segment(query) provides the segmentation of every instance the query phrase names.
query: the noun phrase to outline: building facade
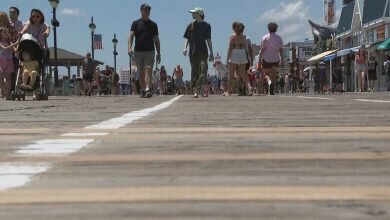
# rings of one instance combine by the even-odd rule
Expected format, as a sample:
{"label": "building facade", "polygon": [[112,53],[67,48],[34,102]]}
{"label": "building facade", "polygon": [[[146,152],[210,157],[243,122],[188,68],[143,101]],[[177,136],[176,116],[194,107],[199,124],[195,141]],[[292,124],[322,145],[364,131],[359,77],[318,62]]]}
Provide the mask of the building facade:
{"label": "building facade", "polygon": [[[377,70],[378,82],[377,80],[376,90],[385,90],[386,81],[385,76],[382,75],[382,65],[388,52],[380,52],[376,50],[378,45],[386,39],[390,37],[390,0],[350,0],[348,1],[343,1],[343,6],[337,30],[336,41],[337,39],[337,46],[342,49],[345,49],[362,46],[366,49],[369,56],[374,56],[379,65]],[[351,86],[353,90],[355,90],[357,81],[353,66],[353,57],[347,56],[342,58],[342,62],[347,63],[352,62],[351,69],[350,71],[353,82]]]}

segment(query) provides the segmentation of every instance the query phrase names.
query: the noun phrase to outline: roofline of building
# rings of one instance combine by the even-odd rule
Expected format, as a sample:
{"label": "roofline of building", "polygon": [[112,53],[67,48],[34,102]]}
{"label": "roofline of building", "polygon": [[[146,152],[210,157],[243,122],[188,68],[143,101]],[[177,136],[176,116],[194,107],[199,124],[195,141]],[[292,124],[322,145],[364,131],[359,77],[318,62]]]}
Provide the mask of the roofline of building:
{"label": "roofline of building", "polygon": [[362,29],[365,30],[366,30],[374,26],[378,26],[383,23],[390,22],[390,17],[384,17],[380,18],[365,24],[363,24]]}

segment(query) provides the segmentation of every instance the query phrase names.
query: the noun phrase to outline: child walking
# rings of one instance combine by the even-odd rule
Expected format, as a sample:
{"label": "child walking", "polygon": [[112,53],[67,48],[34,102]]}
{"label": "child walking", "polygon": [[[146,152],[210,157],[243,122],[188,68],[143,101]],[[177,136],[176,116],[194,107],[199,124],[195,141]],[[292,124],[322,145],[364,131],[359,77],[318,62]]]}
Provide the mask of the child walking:
{"label": "child walking", "polygon": [[[13,44],[11,44],[11,37],[8,29],[6,28],[0,28],[0,83],[1,93],[0,97],[2,98],[6,97],[6,100],[11,100],[11,90],[12,84],[11,75],[14,71],[14,66],[12,56],[12,54],[17,50],[13,47],[18,44],[17,43]],[[3,81],[5,80],[6,82]]]}

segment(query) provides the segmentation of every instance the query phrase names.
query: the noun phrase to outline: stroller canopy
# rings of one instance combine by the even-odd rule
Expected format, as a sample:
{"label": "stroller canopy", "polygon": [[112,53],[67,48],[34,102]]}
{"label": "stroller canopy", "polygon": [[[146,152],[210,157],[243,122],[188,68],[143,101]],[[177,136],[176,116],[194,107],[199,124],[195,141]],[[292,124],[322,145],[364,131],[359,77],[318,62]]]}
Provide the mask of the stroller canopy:
{"label": "stroller canopy", "polygon": [[23,61],[22,52],[26,52],[30,54],[31,60],[35,60],[41,62],[43,58],[43,51],[40,45],[37,40],[33,35],[29,34],[24,34],[21,38],[20,43],[18,47],[17,53],[21,61]]}

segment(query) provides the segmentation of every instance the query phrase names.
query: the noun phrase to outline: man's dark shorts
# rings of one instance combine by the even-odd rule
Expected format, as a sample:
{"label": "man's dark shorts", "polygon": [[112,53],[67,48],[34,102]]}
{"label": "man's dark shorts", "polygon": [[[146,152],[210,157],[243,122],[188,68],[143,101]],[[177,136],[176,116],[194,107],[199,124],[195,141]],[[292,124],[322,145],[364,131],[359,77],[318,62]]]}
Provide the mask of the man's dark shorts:
{"label": "man's dark shorts", "polygon": [[83,74],[83,80],[90,82],[94,81],[93,80],[93,75],[91,74]]}
{"label": "man's dark shorts", "polygon": [[271,63],[269,63],[263,60],[262,64],[262,68],[265,69],[271,69],[275,67],[277,67],[275,68],[279,67],[279,62]]}

